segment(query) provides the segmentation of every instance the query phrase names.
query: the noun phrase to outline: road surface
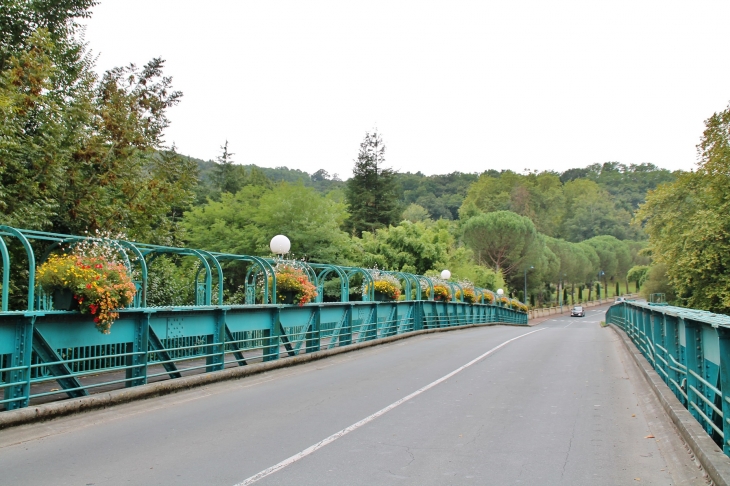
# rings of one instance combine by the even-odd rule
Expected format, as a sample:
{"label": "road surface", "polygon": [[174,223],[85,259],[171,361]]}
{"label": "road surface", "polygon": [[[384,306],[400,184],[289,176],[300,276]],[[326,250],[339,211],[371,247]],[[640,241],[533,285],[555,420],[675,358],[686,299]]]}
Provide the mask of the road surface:
{"label": "road surface", "polygon": [[482,327],[425,335],[243,379],[49,422],[0,431],[0,484],[105,485],[130,484],[161,485],[425,485],[511,484],[542,485],[707,484],[612,329],[599,326],[606,309],[588,310],[586,318],[559,316],[533,327]]}

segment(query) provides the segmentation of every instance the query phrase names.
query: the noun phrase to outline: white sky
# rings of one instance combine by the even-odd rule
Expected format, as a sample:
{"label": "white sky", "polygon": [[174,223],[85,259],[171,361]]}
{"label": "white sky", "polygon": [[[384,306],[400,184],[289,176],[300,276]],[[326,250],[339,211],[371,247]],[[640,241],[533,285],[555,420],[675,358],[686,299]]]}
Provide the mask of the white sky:
{"label": "white sky", "polygon": [[652,163],[668,169],[693,169],[704,120],[727,106],[730,96],[727,22],[730,17],[730,1],[556,1],[552,0],[514,1],[273,1],[101,0],[88,23],[86,38],[98,58],[99,71],[133,62],[140,65],[157,56],[167,59],[166,72],[185,97],[171,112],[166,141],[176,143],[180,153],[213,160],[227,138],[236,162],[267,167],[287,166],[313,173],[320,168],[348,178],[365,132],[377,126],[386,144],[386,163],[396,170],[434,174],[502,169],[564,170],[597,162]]}

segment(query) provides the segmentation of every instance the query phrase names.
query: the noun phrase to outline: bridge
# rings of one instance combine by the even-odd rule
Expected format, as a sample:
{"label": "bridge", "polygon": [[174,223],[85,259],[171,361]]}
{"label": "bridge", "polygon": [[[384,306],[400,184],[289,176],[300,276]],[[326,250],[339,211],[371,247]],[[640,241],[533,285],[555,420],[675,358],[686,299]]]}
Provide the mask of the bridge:
{"label": "bridge", "polygon": [[[138,298],[118,316],[110,334],[98,333],[88,315],[54,309],[52,299],[28,285],[24,310],[8,310],[9,259],[22,253],[3,242],[3,310],[0,314],[0,367],[5,411],[0,412],[0,477],[9,484],[464,484],[707,484],[707,477],[722,485],[730,470],[724,430],[730,416],[727,379],[725,330],[730,319],[697,311],[633,302],[590,309],[585,319],[560,315],[528,321],[525,313],[495,296],[465,303],[464,290],[453,286],[449,301],[434,301],[433,278],[399,274],[407,300],[379,301],[367,291],[360,301],[350,301],[349,282],[366,271],[325,265],[311,267],[311,278],[321,289],[325,278],[341,277],[340,302],[319,301],[301,306],[276,304],[275,290],[263,298],[249,286],[246,305],[225,305],[214,283],[223,280],[224,260],[244,263],[251,286],[263,276],[275,282],[274,261],[118,241],[137,280]],[[207,262],[196,279],[196,305],[149,307],[145,304],[146,267],[158,254],[175,252]],[[0,235],[17,240],[23,248],[30,282],[35,268],[53,249],[79,241],[82,237],[44,234],[2,227]]]}

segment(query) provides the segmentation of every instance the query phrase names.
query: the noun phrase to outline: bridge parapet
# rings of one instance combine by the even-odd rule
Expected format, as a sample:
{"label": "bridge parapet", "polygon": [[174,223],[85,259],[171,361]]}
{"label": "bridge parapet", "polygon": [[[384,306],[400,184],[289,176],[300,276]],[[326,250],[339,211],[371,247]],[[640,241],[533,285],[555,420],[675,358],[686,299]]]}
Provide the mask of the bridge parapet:
{"label": "bridge parapet", "polygon": [[610,307],[606,315],[606,321],[622,328],[676,396],[718,445],[722,445],[724,454],[730,455],[730,316],[686,308],[628,301]]}
{"label": "bridge parapet", "polygon": [[[130,274],[136,275],[139,297],[127,309],[121,309],[109,335],[96,331],[91,315],[53,309],[51,300],[35,291],[35,267],[61,246],[89,239],[85,237],[37,232],[0,226],[0,251],[3,261],[2,309],[0,318],[0,409],[13,410],[40,401],[67,397],[78,397],[115,388],[140,386],[154,381],[199,373],[213,372],[254,362],[275,360],[420,330],[489,323],[527,324],[527,314],[505,306],[485,304],[483,299],[472,304],[456,298],[453,286],[451,301],[434,301],[433,281],[424,276],[393,272],[404,284],[408,300],[375,303],[373,295],[364,295],[362,301],[349,301],[349,279],[356,274],[368,274],[364,269],[321,264],[308,265],[307,271],[317,287],[322,288],[325,277],[340,277],[341,302],[318,302],[302,305],[275,304],[276,284],[273,259],[113,240]],[[195,277],[196,305],[152,307],[147,305],[148,268],[161,254],[174,254],[200,260],[200,270]],[[27,299],[22,310],[9,310],[8,291],[10,284],[11,256],[23,253],[9,251],[5,240],[12,237],[25,253]],[[238,261],[246,265],[247,303],[239,305],[223,305],[224,264],[228,261]],[[272,290],[252,291],[252,285],[272,278]]]}

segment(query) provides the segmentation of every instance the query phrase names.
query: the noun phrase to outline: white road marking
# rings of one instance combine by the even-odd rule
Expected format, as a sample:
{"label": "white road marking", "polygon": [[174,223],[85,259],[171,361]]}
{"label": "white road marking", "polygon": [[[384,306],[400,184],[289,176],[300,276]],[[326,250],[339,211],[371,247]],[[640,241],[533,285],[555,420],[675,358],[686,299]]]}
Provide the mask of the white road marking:
{"label": "white road marking", "polygon": [[273,466],[266,469],[248,478],[242,482],[236,484],[235,486],[246,486],[254,483],[263,478],[276,472],[313,453],[319,449],[327,445],[383,415],[393,409],[441,383],[447,380],[468,367],[478,362],[499,349],[516,340],[531,334],[544,330],[545,328],[529,332],[508,340],[493,348],[476,358],[446,375],[406,396],[365,418],[343,429],[315,444]]}

